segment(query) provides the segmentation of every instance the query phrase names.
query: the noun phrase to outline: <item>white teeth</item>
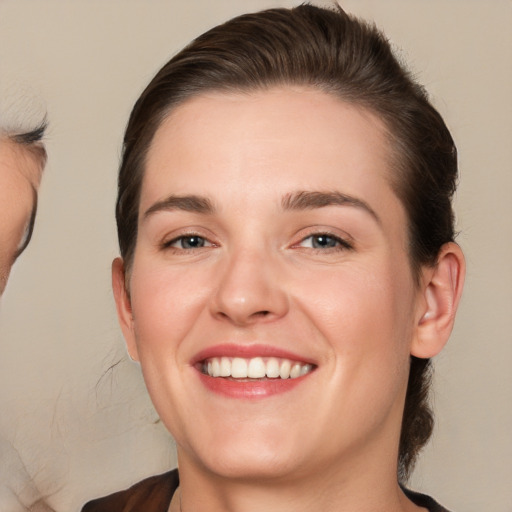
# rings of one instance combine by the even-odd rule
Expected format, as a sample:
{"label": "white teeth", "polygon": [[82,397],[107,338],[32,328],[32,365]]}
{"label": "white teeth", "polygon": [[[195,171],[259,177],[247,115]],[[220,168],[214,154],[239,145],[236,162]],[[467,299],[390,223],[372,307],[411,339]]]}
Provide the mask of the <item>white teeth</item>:
{"label": "white teeth", "polygon": [[262,358],[258,357],[250,359],[247,372],[247,376],[250,378],[262,378],[266,376],[266,366]]}
{"label": "white teeth", "polygon": [[261,379],[266,377],[272,379],[280,378],[285,379],[291,378],[292,379],[308,374],[313,370],[313,365],[279,358],[272,357],[268,358],[258,357],[246,359],[238,357],[233,358],[227,357],[214,357],[203,362],[202,371],[206,374],[212,377],[230,377],[238,379]]}
{"label": "white teeth", "polygon": [[266,365],[266,376],[269,378],[276,378],[280,376],[280,364],[277,358],[269,358]]}
{"label": "white teeth", "polygon": [[[247,372],[248,366],[246,360],[241,358],[235,358],[232,360],[231,375],[234,378],[247,378]],[[210,372],[208,373],[213,376]]]}
{"label": "white teeth", "polygon": [[220,361],[220,376],[223,377],[227,377],[231,376],[231,363],[230,359],[226,357],[222,357]]}
{"label": "white teeth", "polygon": [[291,363],[289,360],[283,360],[280,366],[280,375],[281,379],[286,379],[290,377]]}
{"label": "white teeth", "polygon": [[211,369],[212,371],[212,375],[213,377],[217,377],[220,376],[220,363],[218,359],[216,358],[215,357],[212,361]]}
{"label": "white teeth", "polygon": [[296,378],[300,376],[301,372],[301,364],[299,363],[295,363],[292,367],[290,373],[290,378]]}
{"label": "white teeth", "polygon": [[300,376],[301,374],[301,376],[306,374],[312,371],[312,365],[308,364],[306,364],[301,367]]}

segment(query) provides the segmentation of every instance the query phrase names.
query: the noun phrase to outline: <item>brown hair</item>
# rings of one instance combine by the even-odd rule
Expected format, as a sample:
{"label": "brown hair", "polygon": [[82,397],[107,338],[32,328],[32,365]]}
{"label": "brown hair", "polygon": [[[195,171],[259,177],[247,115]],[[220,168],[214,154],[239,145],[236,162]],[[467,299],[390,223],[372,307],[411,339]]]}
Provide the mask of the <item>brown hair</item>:
{"label": "brown hair", "polygon": [[[190,98],[207,91],[248,92],[283,85],[299,85],[318,89],[350,103],[364,107],[378,115],[387,126],[392,165],[391,185],[407,211],[409,227],[409,253],[413,274],[417,278],[422,265],[435,265],[441,245],[454,239],[452,200],[457,178],[457,156],[453,140],[439,113],[430,104],[426,93],[394,55],[384,35],[374,26],[347,14],[341,8],[334,10],[305,5],[290,9],[274,9],[240,16],[210,30],[196,39],[164,65],[144,91],[133,108],[126,131],[120,172],[116,214],[120,249],[128,272],[132,262],[137,236],[138,209],[146,155],[158,127],[174,108]],[[412,470],[417,454],[432,434],[433,418],[428,402],[431,362],[412,357],[399,449],[399,479],[405,481]]]}

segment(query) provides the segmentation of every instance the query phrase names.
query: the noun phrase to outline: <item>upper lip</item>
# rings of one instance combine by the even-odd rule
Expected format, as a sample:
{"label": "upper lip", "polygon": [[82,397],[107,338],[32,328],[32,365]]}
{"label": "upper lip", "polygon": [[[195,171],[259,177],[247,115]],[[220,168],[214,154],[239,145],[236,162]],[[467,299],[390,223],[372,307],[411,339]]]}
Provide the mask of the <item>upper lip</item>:
{"label": "upper lip", "polygon": [[303,363],[315,364],[315,362],[309,358],[295,353],[291,351],[279,348],[272,345],[260,344],[231,344],[221,344],[209,347],[202,350],[193,357],[191,364],[194,365],[207,359],[215,357],[238,357],[242,358],[267,357],[273,357],[292,360]]}

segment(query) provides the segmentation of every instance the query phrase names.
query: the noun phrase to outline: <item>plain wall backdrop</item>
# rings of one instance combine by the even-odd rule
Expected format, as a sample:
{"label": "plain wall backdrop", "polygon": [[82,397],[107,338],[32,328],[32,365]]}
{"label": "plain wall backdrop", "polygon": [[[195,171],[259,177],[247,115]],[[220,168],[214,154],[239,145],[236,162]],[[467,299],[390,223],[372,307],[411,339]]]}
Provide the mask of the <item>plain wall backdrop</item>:
{"label": "plain wall backdrop", "polygon": [[[240,13],[267,7],[297,5],[297,1],[243,0],[148,1],[142,0],[0,0],[0,97],[8,98],[35,93],[46,101],[50,125],[47,142],[49,161],[44,177],[35,232],[31,246],[16,265],[0,308],[0,437],[9,440],[21,456],[30,474],[58,511],[76,511],[88,499],[125,487],[142,478],[174,466],[174,447],[147,398],[138,366],[127,359],[115,314],[110,287],[110,262],[118,254],[113,215],[117,167],[123,130],[134,101],[155,72],[188,41],[211,26]],[[467,254],[468,272],[465,292],[454,333],[446,349],[437,359],[434,400],[437,417],[436,432],[413,477],[413,487],[429,492],[448,508],[463,512],[512,512],[512,140],[512,2],[508,0],[388,0],[341,0],[344,9],[374,21],[384,30],[429,92],[453,133],[460,153],[460,185],[456,200],[458,240]]]}

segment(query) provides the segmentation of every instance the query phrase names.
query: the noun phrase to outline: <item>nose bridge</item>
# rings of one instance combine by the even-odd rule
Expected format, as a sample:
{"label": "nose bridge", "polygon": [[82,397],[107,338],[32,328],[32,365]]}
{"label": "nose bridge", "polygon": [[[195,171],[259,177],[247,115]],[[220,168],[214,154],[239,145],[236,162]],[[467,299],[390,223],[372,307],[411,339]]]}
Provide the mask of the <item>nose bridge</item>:
{"label": "nose bridge", "polygon": [[222,271],[219,275],[218,285],[213,304],[213,313],[217,316],[228,319],[236,325],[251,324],[260,321],[267,321],[274,320],[286,314],[288,307],[288,300],[282,281],[279,277],[279,267],[278,256],[263,245],[253,244],[232,248],[226,258]]}

